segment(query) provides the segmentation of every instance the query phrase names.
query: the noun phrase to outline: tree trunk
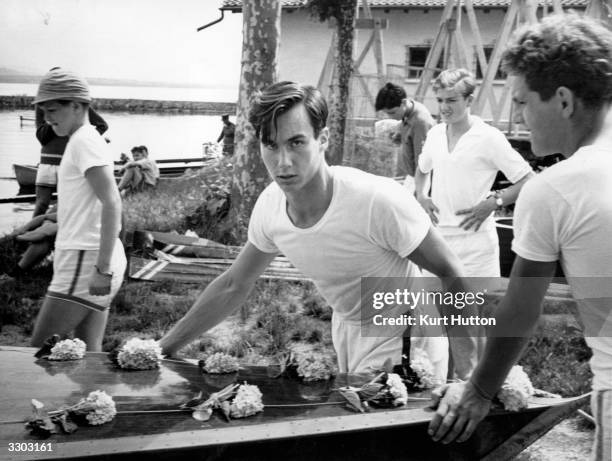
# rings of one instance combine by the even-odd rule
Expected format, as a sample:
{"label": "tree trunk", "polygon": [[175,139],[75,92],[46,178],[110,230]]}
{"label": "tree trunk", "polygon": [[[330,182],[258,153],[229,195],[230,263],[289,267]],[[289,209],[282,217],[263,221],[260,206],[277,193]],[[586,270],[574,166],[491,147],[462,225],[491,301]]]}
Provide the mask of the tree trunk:
{"label": "tree trunk", "polygon": [[342,163],[344,148],[344,142],[350,93],[350,81],[353,71],[354,27],[358,0],[340,0],[340,7],[335,18],[337,37],[335,53],[335,60],[337,66],[329,102],[330,112],[328,125],[330,132],[330,145],[327,155],[327,160],[330,165],[338,165]]}
{"label": "tree trunk", "polygon": [[238,245],[246,242],[249,218],[257,198],[269,181],[268,174],[261,158],[259,143],[253,127],[248,121],[248,112],[253,95],[277,80],[277,59],[280,37],[281,0],[243,0],[243,40],[241,64],[241,72],[235,140],[236,148],[232,185],[230,218],[234,225],[233,235]]}

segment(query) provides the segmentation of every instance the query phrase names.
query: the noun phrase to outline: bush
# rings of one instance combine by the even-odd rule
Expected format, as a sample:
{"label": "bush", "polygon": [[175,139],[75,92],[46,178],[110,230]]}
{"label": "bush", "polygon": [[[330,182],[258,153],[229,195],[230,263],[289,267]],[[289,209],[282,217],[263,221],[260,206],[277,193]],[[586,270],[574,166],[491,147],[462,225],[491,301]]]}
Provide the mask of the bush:
{"label": "bush", "polygon": [[188,171],[185,175],[175,179],[161,180],[156,188],[129,196],[123,202],[125,230],[153,230],[163,232],[176,231],[182,233],[190,229],[203,237],[223,243],[230,242],[230,225],[226,219],[230,207],[231,167],[221,161],[196,171]]}

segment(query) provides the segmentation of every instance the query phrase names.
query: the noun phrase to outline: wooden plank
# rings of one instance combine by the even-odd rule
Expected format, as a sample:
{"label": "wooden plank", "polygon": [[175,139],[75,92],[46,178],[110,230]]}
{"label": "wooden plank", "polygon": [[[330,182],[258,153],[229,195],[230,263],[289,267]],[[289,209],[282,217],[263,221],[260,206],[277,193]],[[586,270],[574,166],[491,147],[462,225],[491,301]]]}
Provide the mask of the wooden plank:
{"label": "wooden plank", "polygon": [[[166,261],[160,260],[151,260],[133,256],[130,259],[130,277],[135,279],[159,281],[164,280],[172,280],[194,282],[209,280],[225,272],[233,262],[233,260],[220,260],[216,259],[200,260],[200,263],[191,262],[186,258],[178,258]],[[295,280],[310,281],[299,270],[280,261],[272,263],[262,274],[262,278],[297,281]]]}
{"label": "wooden plank", "polygon": [[377,30],[386,29],[388,28],[388,20],[385,18],[371,18],[366,17],[362,18],[357,18],[355,21],[355,29]]}
{"label": "wooden plank", "polygon": [[473,106],[475,113],[479,113],[483,110],[486,99],[492,91],[492,84],[500,64],[503,51],[507,45],[508,40],[516,19],[518,13],[519,5],[518,1],[513,0],[507,12],[498,36],[485,73],[481,85],[480,90],[474,101]]}
{"label": "wooden plank", "polygon": [[[290,378],[271,378],[268,368],[245,365],[236,375],[203,375],[192,361],[163,360],[156,370],[130,371],[117,369],[105,353],[87,353],[83,360],[68,362],[53,362],[33,358],[35,349],[0,346],[0,360],[4,366],[0,380],[3,390],[0,400],[0,443],[6,447],[9,442],[42,442],[24,428],[23,421],[31,411],[30,399],[35,398],[51,409],[74,403],[92,391],[99,389],[114,397],[118,413],[112,421],[101,426],[87,426],[70,435],[56,434],[43,441],[52,443],[52,452],[0,453],[0,460],[67,459],[204,459],[232,460],[275,459],[305,460],[318,458],[338,460],[353,459],[380,459],[382,448],[385,460],[478,460],[490,453],[551,408],[559,408],[561,414],[576,404],[577,399],[532,399],[527,410],[513,414],[495,408],[477,428],[474,436],[464,443],[445,445],[433,442],[426,432],[432,413],[428,406],[428,392],[412,394],[407,406],[391,409],[373,409],[370,413],[356,414],[347,409],[335,388],[348,385],[358,386],[370,380],[372,375],[338,375],[333,380],[306,384]],[[193,419],[188,412],[176,412],[177,407],[201,391],[207,396],[230,383],[246,381],[258,386],[263,395],[264,411],[252,417],[227,422],[215,415],[204,424]]]}
{"label": "wooden plank", "polygon": [[[27,203],[36,201],[36,194],[26,194],[24,195],[20,195],[12,197],[0,198],[0,204],[13,203]],[[52,193],[52,199],[55,200],[57,199],[57,193]]]}
{"label": "wooden plank", "polygon": [[448,34],[447,25],[447,21],[451,18],[455,2],[454,0],[448,0],[442,13],[442,15],[436,35],[426,60],[424,68],[415,91],[415,99],[420,102],[423,102],[428,88],[440,58]]}
{"label": "wooden plank", "polygon": [[375,36],[373,32],[366,43],[366,44],[358,57],[355,61],[354,64],[354,69],[356,73],[367,55],[368,52],[374,42]]}

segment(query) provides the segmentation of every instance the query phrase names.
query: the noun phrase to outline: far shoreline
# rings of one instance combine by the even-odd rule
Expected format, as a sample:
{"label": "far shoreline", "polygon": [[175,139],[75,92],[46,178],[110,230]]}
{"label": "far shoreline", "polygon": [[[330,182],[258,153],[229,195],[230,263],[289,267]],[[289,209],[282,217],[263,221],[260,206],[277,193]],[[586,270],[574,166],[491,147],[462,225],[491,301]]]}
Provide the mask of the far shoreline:
{"label": "far shoreline", "polygon": [[[236,114],[236,103],[228,102],[177,101],[165,100],[135,99],[107,98],[96,98],[93,102],[93,107],[100,111],[111,112],[154,113],[194,114],[211,115]],[[33,96],[20,95],[9,95],[11,96],[0,95],[0,110],[33,110],[32,102],[34,98]]]}

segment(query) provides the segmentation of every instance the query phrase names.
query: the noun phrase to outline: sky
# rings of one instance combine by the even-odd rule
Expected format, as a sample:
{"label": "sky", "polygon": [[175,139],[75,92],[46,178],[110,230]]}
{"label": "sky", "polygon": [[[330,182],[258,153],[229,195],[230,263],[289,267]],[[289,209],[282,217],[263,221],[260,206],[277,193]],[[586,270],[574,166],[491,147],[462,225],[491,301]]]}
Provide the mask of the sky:
{"label": "sky", "polygon": [[199,85],[236,87],[239,81],[242,34],[242,15],[226,12],[223,21],[199,32],[196,28],[220,18],[221,0],[0,0],[0,67],[41,75],[53,66],[62,66],[76,71],[89,78],[95,77],[193,84]]}

